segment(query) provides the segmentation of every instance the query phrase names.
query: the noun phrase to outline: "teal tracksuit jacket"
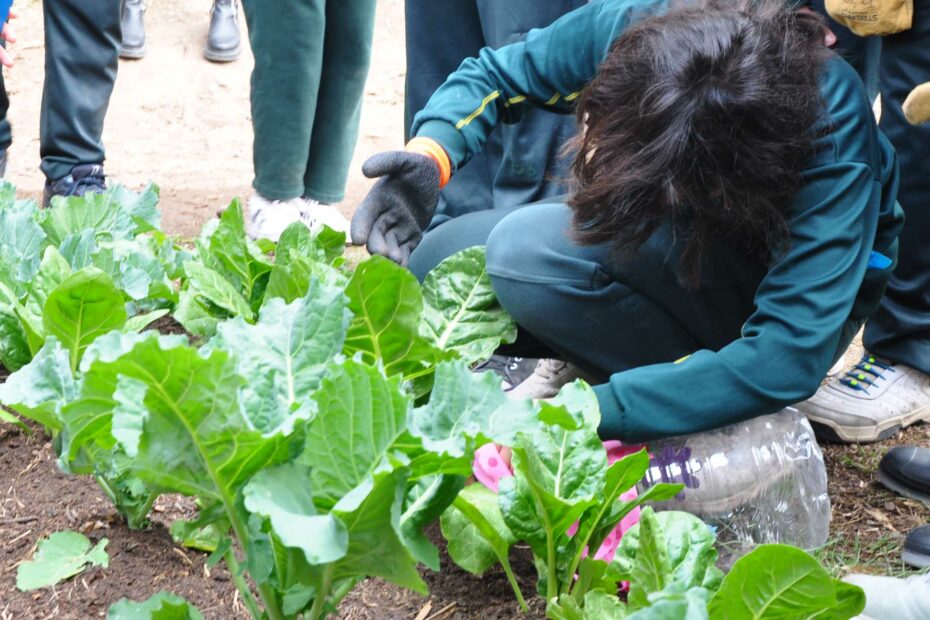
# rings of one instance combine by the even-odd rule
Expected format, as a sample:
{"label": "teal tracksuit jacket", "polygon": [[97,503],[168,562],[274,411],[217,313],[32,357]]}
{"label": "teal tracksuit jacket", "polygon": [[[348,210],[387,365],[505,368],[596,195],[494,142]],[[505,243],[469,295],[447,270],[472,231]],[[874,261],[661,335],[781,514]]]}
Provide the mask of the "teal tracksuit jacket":
{"label": "teal tracksuit jacket", "polygon": [[[743,325],[741,337],[718,350],[698,350],[684,361],[643,366],[611,375],[609,382],[595,388],[602,410],[601,436],[637,440],[708,429],[776,411],[811,396],[851,334],[850,325],[861,323],[878,305],[897,256],[897,236],[904,218],[896,200],[898,174],[894,151],[877,127],[859,76],[840,58],[827,61],[822,78],[824,112],[815,130],[817,151],[803,172],[804,185],[789,206],[790,248],[771,263],[755,295],[755,311]],[[638,19],[667,10],[667,3],[644,0],[600,0],[572,12],[545,29],[531,31],[525,41],[495,50],[484,49],[477,58],[467,60],[435,94],[413,122],[412,134],[437,140],[447,151],[455,169],[480,151],[488,135],[504,115],[517,114],[522,106],[537,105],[568,110],[596,74],[613,41]]]}

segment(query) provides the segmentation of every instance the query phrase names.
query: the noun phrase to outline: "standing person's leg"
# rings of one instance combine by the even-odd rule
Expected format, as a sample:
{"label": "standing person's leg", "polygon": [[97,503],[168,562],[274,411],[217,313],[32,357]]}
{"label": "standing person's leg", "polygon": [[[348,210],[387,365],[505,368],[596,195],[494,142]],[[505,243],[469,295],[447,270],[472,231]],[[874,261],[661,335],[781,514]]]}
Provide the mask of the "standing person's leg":
{"label": "standing person's leg", "polygon": [[309,148],[309,157],[303,179],[302,196],[323,204],[333,204],[343,201],[349,166],[356,146],[365,84],[369,71],[376,4],[375,0],[327,0],[323,69],[321,75],[314,122]]}
{"label": "standing person's leg", "polygon": [[4,178],[8,159],[8,151],[12,143],[12,130],[11,125],[8,119],[9,99],[5,86],[5,81],[1,73],[0,76],[0,178]]}
{"label": "standing person's leg", "polygon": [[251,80],[251,103],[254,134],[253,159],[255,174],[253,185],[256,192],[249,204],[248,228],[252,237],[267,237],[275,241],[286,226],[302,218],[304,184],[316,111],[320,80],[323,69],[324,36],[326,25],[326,0],[242,0],[255,62]]}
{"label": "standing person's leg", "polygon": [[[897,150],[901,174],[901,182],[898,199],[905,212],[906,220],[900,239],[899,260],[879,309],[867,324],[864,341],[867,348],[875,354],[930,374],[930,175],[928,169],[930,158],[930,125],[911,126],[902,113],[902,103],[914,86],[930,80],[930,0],[917,0],[915,4],[912,30],[885,37],[883,43],[881,70],[882,112],[880,127]],[[925,399],[930,406],[930,392]]]}
{"label": "standing person's leg", "polygon": [[[405,0],[405,11],[407,78],[405,100],[405,140],[410,139],[409,130],[415,114],[423,108],[433,93],[466,58],[476,56],[480,50],[487,45],[475,0]],[[498,128],[490,136],[484,150],[462,167],[443,190],[433,223],[433,227],[466,213],[492,208],[494,204],[492,189],[493,181],[501,162],[501,132]]]}
{"label": "standing person's leg", "polygon": [[45,26],[46,70],[40,124],[40,139],[41,169],[49,180],[45,196],[78,194],[105,189],[102,167],[105,157],[102,135],[105,118],[116,77],[121,36],[120,32],[121,0],[44,0],[43,5]]}
{"label": "standing person's leg", "polygon": [[[912,29],[898,34],[857,40],[841,27],[835,27],[841,44],[854,50],[850,61],[861,70],[868,87],[877,75],[881,92],[882,108],[880,126],[896,148],[901,175],[898,199],[906,214],[904,229],[900,236],[898,262],[879,308],[866,323],[863,342],[867,350],[866,356],[844,375],[831,379],[810,399],[798,405],[799,410],[808,415],[819,437],[823,440],[849,442],[871,442],[894,436],[901,428],[930,417],[930,243],[930,178],[927,174],[927,161],[930,154],[930,126],[910,126],[904,117],[901,105],[913,86],[930,80],[930,0],[916,0]],[[879,71],[873,70],[880,58]]]}
{"label": "standing person's leg", "polygon": [[[538,107],[526,105],[521,108],[512,122],[503,124],[500,129],[503,149],[503,155],[493,181],[493,203],[495,207],[527,204],[546,198],[563,194],[568,161],[562,154],[564,145],[577,133],[574,115],[558,114]],[[563,15],[586,4],[588,0],[550,0],[546,2],[535,0],[477,0],[487,44],[494,49],[522,40],[531,29],[547,26]]]}

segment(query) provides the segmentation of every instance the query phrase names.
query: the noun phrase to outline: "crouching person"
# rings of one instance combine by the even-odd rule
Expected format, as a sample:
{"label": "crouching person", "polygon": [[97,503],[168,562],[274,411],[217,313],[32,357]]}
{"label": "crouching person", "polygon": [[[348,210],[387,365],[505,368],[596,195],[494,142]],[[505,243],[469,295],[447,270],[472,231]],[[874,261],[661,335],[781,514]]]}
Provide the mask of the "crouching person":
{"label": "crouching person", "polygon": [[[353,240],[408,266],[420,279],[446,256],[473,245],[487,245],[487,267],[498,298],[520,325],[520,336],[508,353],[563,360],[571,365],[538,368],[554,388],[568,379],[573,366],[593,380],[602,411],[601,437],[633,441],[697,432],[767,414],[809,397],[880,299],[896,257],[896,238],[903,219],[896,203],[897,171],[893,150],[878,131],[861,82],[852,69],[825,47],[822,22],[809,12],[762,0],[674,8],[644,0],[603,0],[574,11],[547,28],[531,32],[525,42],[482,53],[451,75],[416,119],[407,151],[379,154],[366,163],[365,174],[379,179],[353,219]],[[463,215],[423,235],[436,204],[439,188],[476,152],[501,118],[529,105],[554,105],[576,114],[580,128],[569,196],[561,201]]]}

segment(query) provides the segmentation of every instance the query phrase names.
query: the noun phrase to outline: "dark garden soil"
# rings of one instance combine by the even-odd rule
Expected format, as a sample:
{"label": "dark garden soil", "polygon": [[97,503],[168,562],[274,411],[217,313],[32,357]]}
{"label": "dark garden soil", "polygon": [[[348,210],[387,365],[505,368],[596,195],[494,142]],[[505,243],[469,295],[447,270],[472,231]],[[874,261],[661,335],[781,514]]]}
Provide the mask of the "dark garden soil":
{"label": "dark garden soil", "polygon": [[823,444],[829,479],[829,492],[832,502],[831,542],[821,551],[821,559],[833,568],[836,573],[851,572],[903,575],[910,571],[900,560],[900,550],[905,536],[909,530],[930,522],[930,508],[920,502],[900,497],[880,484],[874,474],[880,460],[890,447],[897,445],[911,445],[930,447],[930,425],[920,424],[907,429],[895,438],[872,444],[855,445]]}
{"label": "dark garden soil", "polygon": [[[175,518],[190,517],[191,503],[177,496],[164,496],[156,503],[152,527],[146,531],[131,531],[122,524],[112,505],[91,478],[66,475],[59,471],[49,439],[36,429],[30,436],[9,425],[0,426],[0,615],[0,620],[26,620],[52,618],[75,620],[104,617],[108,606],[125,596],[139,601],[163,589],[184,597],[196,604],[207,619],[223,620],[248,617],[225,567],[205,568],[206,555],[174,544],[166,527]],[[371,580],[358,587],[341,606],[339,618],[347,620],[385,620],[394,619],[443,620],[464,619],[502,620],[519,617],[518,608],[503,572],[492,570],[481,579],[460,571],[444,555],[442,573],[423,572],[432,594],[426,598],[377,580]],[[23,593],[15,589],[16,566],[20,561],[31,558],[38,540],[58,530],[79,530],[94,541],[108,538],[109,568],[94,568],[52,589]],[[514,568],[522,578],[522,589],[528,598],[534,591],[532,564],[525,552],[514,556]],[[542,602],[535,600],[530,618],[542,617]]]}

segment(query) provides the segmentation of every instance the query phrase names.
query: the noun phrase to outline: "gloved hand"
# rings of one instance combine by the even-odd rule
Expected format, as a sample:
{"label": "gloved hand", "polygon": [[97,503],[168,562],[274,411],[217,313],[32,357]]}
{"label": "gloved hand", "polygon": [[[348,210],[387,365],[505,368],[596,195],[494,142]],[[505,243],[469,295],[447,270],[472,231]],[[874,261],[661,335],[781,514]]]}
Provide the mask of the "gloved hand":
{"label": "gloved hand", "polygon": [[903,109],[905,116],[910,123],[916,125],[930,121],[930,81],[916,87],[907,97],[903,105]]}
{"label": "gloved hand", "polygon": [[435,212],[440,197],[440,170],[435,161],[427,156],[412,152],[395,151],[376,154],[363,164],[362,173],[369,178],[380,178],[363,201],[352,218],[351,227],[351,237],[354,244],[367,244],[368,251],[374,255],[381,255],[405,266],[413,249],[418,245]]}

